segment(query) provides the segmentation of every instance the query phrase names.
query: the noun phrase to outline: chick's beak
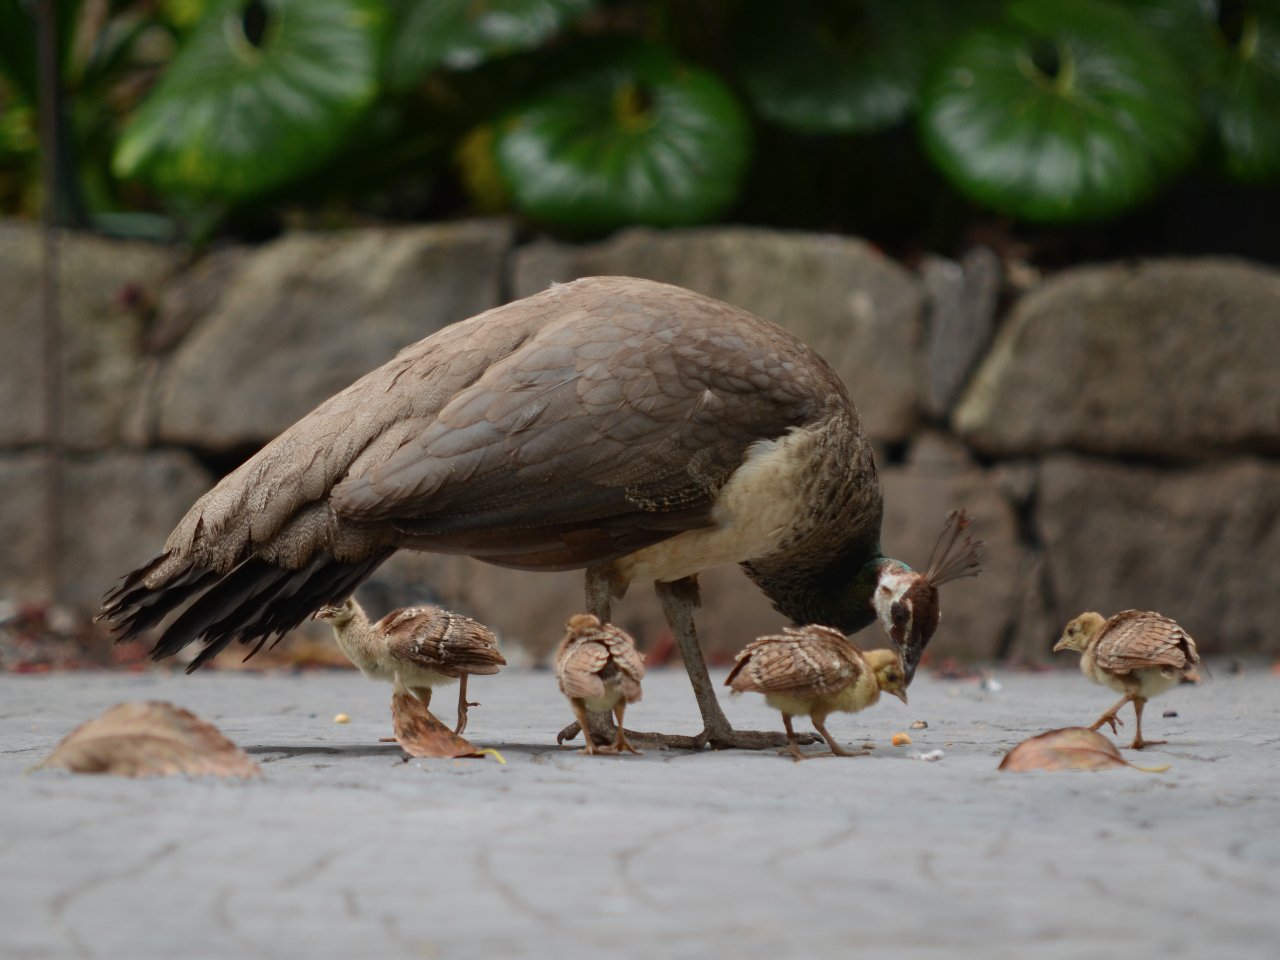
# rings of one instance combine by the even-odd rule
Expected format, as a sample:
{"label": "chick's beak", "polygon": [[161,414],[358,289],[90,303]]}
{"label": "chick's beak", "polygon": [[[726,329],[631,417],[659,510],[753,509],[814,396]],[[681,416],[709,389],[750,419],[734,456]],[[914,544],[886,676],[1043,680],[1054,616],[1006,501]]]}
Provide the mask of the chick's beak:
{"label": "chick's beak", "polygon": [[907,694],[905,690],[893,691],[893,695],[900,699],[904,704],[908,704],[908,698]]}
{"label": "chick's beak", "polygon": [[1067,645],[1067,641],[1065,637],[1062,637],[1055,645],[1052,652],[1059,652],[1068,649]]}

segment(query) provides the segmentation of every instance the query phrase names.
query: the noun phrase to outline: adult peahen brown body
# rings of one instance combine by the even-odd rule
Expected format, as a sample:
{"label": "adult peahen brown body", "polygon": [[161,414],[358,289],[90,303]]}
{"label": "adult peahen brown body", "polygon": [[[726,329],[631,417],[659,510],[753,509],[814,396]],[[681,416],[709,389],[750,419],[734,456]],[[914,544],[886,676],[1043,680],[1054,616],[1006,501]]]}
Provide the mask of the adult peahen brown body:
{"label": "adult peahen brown body", "polygon": [[[873,456],[845,387],[827,363],[790,333],[732,306],[678,287],[630,278],[602,276],[565,284],[455,324],[409,347],[290,427],[195,504],[154,559],[133,572],[108,596],[101,616],[117,624],[120,641],[137,638],[194,597],[194,602],[163,630],[152,655],[162,659],[199,638],[207,644],[190,666],[194,670],[233,640],[261,643],[296,626],[322,605],[339,603],[397,549],[458,553],[529,571],[587,568],[587,607],[604,623],[631,581],[653,580],[694,685],[705,727],[697,743],[751,747],[783,744],[778,735],[733,730],[722,713],[698,647],[693,620],[699,571],[738,562],[787,617],[853,633],[879,618],[902,655],[908,682],[939,620],[936,584],[880,551],[882,497]],[[956,562],[977,564],[975,548]]]}

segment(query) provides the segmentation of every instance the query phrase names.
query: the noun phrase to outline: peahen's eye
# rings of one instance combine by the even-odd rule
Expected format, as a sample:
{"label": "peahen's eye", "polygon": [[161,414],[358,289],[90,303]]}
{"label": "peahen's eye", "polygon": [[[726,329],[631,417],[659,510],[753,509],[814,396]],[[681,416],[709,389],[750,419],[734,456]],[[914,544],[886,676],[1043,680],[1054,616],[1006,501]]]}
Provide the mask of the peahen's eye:
{"label": "peahen's eye", "polygon": [[891,611],[891,616],[894,624],[900,626],[905,624],[908,619],[908,614],[905,608],[900,604],[894,604]]}

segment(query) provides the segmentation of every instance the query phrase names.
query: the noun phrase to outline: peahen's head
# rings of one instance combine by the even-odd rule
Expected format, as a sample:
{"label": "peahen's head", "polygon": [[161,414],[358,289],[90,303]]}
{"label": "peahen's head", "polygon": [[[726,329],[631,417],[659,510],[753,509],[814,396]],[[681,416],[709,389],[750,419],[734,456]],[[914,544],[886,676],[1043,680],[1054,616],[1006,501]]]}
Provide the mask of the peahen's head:
{"label": "peahen's head", "polygon": [[972,523],[963,509],[948,515],[943,531],[934,549],[926,573],[921,574],[900,561],[884,558],[876,561],[876,582],[871,602],[877,617],[901,655],[905,674],[905,686],[911,683],[925,648],[936,630],[941,618],[937,587],[953,580],[977,575],[981,572],[979,552],[984,543],[967,534],[957,550],[958,539]]}

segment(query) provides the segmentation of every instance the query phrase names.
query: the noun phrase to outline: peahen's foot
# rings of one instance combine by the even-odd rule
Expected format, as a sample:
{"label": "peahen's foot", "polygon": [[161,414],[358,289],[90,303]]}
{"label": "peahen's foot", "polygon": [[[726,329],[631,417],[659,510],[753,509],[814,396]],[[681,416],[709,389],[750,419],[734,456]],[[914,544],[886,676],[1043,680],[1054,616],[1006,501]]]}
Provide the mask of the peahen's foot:
{"label": "peahen's foot", "polygon": [[[759,750],[782,747],[788,747],[789,743],[784,733],[769,731],[743,731],[730,728],[710,737],[705,730],[698,736],[673,735],[625,730],[627,740],[642,749],[678,749],[699,750],[709,745],[714,749],[740,749]],[[615,741],[617,727],[604,715],[591,715],[592,738],[603,743]],[[557,734],[557,742],[562,743],[576,738],[582,730],[576,721]],[[806,745],[823,742],[820,736],[814,733],[798,733],[795,738],[798,744]]]}

